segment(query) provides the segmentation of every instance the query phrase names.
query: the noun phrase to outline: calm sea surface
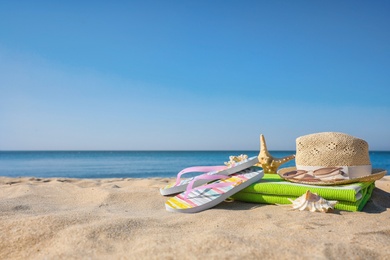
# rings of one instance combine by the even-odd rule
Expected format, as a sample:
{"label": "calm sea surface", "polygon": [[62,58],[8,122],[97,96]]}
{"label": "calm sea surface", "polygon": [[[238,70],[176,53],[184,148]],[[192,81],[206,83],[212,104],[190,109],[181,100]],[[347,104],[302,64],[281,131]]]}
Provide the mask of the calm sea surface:
{"label": "calm sea surface", "polygon": [[[10,152],[6,151],[0,151],[0,176],[18,177],[22,176],[37,177],[41,178],[50,177],[91,178],[135,178],[158,177],[174,177],[178,172],[184,168],[192,166],[211,165],[223,165],[224,162],[229,160],[229,155],[235,155],[246,154],[250,157],[258,155],[258,151],[14,151]],[[390,152],[370,152],[370,156],[371,162],[374,168],[383,168],[390,172]],[[275,157],[282,157],[295,153],[287,151],[272,151],[271,154]],[[290,161],[283,166],[294,166],[296,161]]]}

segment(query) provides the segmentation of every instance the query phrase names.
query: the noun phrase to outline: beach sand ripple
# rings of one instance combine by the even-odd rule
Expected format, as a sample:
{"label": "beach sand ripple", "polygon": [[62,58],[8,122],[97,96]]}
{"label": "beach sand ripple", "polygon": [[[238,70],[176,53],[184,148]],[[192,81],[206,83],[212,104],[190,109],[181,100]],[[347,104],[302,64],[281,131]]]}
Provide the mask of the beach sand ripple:
{"label": "beach sand ripple", "polygon": [[264,205],[240,202],[225,202],[210,210],[194,214],[171,213],[166,211],[164,205],[167,198],[159,195],[159,189],[174,179],[153,178],[149,179],[60,179],[14,178],[0,177],[0,259],[173,259],[257,259],[261,258],[276,259],[390,259],[390,175],[377,182],[371,199],[362,212],[337,211],[333,213],[316,213],[293,211],[287,206]]}

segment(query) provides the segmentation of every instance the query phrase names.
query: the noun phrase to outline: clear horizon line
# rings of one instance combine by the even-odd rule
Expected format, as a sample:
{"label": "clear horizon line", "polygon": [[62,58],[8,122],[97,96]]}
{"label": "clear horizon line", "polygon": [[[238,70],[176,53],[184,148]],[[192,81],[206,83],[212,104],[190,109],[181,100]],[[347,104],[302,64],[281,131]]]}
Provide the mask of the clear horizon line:
{"label": "clear horizon line", "polygon": [[[188,149],[93,149],[95,150],[87,149],[60,149],[56,150],[44,149],[29,149],[17,150],[11,149],[9,150],[0,150],[0,152],[63,152],[70,151],[68,152],[77,151],[95,152],[94,151],[100,152],[98,151],[105,152],[105,151],[112,152],[136,152],[145,151],[156,152],[171,152],[169,151],[175,152],[179,152],[184,151],[182,152],[191,151],[189,152],[198,151],[202,152],[213,151],[222,151],[220,152],[229,151],[246,151],[255,152],[255,151],[259,152],[259,150],[245,149],[192,149],[194,150]],[[296,151],[294,150],[269,150],[272,151]]]}
{"label": "clear horizon line", "polygon": [[[93,150],[87,149],[60,149],[56,150],[44,149],[34,149],[16,150],[10,149],[12,150],[0,150],[0,152],[229,152],[234,151],[259,152],[259,150],[245,149],[225,149],[221,150],[217,149],[193,149],[195,150],[187,149],[174,149],[170,150],[166,149],[128,149],[130,150],[124,149],[97,149]],[[268,151],[273,152],[294,152],[297,150],[285,149],[287,150],[281,149],[277,149]],[[368,152],[390,152],[390,150],[371,150]]]}

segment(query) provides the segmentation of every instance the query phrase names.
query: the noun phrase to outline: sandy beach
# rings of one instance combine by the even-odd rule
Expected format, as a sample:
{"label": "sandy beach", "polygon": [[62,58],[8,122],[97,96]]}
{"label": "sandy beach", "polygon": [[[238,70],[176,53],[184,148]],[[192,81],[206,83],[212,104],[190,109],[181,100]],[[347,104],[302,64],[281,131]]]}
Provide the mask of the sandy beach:
{"label": "sandy beach", "polygon": [[377,182],[372,197],[362,212],[335,211],[334,213],[316,213],[293,211],[287,206],[268,205],[239,202],[225,202],[212,209],[194,214],[171,213],[166,211],[164,205],[167,198],[160,195],[158,189],[174,179],[153,178],[149,179],[67,179],[55,178],[49,179],[0,177],[0,259],[205,259],[302,259],[390,259],[390,175]]}

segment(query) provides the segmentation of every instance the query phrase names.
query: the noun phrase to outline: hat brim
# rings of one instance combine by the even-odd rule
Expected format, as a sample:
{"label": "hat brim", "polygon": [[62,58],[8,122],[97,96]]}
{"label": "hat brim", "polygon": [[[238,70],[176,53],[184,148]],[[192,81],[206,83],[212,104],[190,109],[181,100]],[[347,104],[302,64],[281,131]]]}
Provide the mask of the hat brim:
{"label": "hat brim", "polygon": [[386,175],[387,171],[383,169],[372,169],[372,173],[369,175],[347,180],[335,180],[323,181],[319,180],[311,181],[305,181],[294,179],[289,178],[285,178],[285,174],[296,170],[296,167],[289,167],[285,168],[282,168],[277,171],[278,175],[285,180],[288,181],[296,183],[315,185],[329,186],[334,185],[340,185],[353,183],[360,182],[370,182],[375,181],[380,179]]}

